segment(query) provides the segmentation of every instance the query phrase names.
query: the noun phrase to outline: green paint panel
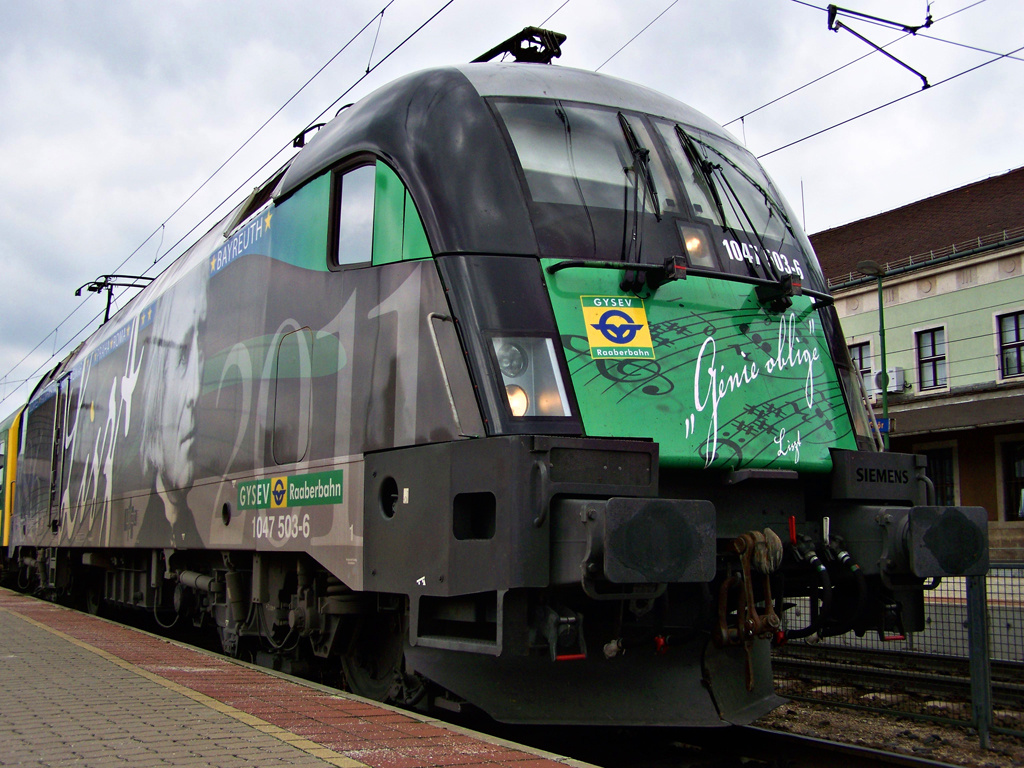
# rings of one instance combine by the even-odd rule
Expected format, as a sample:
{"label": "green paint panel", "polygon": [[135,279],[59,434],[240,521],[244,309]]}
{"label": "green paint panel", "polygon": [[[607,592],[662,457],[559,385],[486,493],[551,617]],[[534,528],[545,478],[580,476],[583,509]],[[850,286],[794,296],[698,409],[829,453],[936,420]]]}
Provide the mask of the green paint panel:
{"label": "green paint panel", "polygon": [[[297,378],[299,369],[298,361],[294,360],[288,370],[279,373],[277,369],[280,362],[279,358],[270,357],[272,350],[276,350],[281,338],[273,335],[263,335],[241,343],[234,348],[207,358],[203,370],[202,393],[241,385],[248,381],[275,378]],[[334,334],[318,331],[313,334],[310,376],[314,378],[334,375],[347,365],[347,353]],[[245,371],[237,364],[239,359],[246,359]],[[240,354],[240,347],[245,347],[245,355]]]}
{"label": "green paint panel", "polygon": [[[587,435],[644,437],[658,441],[663,465],[694,468],[768,468],[823,472],[831,470],[830,448],[857,448],[845,404],[816,311],[807,297],[795,297],[793,307],[784,313],[767,313],[757,301],[753,286],[722,280],[694,277],[663,285],[653,297],[643,299],[643,314],[635,309],[636,298],[618,290],[620,271],[569,268],[552,275],[544,273]],[[655,358],[638,359],[627,351],[644,332],[649,332]],[[607,350],[622,347],[622,357],[609,359]],[[625,311],[623,299],[633,299]],[[545,267],[558,261],[544,260]]]}
{"label": "green paint panel", "polygon": [[280,205],[269,210],[271,216],[268,229],[273,235],[273,259],[316,271],[327,271],[327,229],[330,194],[330,174],[325,174],[308,183]]}
{"label": "green paint panel", "polygon": [[390,263],[403,260],[403,237],[405,213],[405,188],[402,182],[392,169],[382,162],[377,162],[375,179],[372,262],[376,265]]}
{"label": "green paint panel", "polygon": [[392,169],[379,160],[376,166],[374,212],[373,253],[372,260],[375,265],[404,261],[431,258],[432,256],[422,223],[410,196],[402,181]]}
{"label": "green paint panel", "polygon": [[405,197],[405,205],[403,253],[403,260],[415,260],[432,258],[433,256],[423,225],[410,194],[406,190]]}

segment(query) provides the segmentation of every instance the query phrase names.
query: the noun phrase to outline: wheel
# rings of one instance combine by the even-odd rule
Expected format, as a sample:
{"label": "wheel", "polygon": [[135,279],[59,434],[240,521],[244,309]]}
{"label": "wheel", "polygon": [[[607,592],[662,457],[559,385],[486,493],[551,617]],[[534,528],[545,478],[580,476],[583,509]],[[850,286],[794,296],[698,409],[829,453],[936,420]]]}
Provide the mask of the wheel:
{"label": "wheel", "polygon": [[105,594],[105,574],[94,569],[88,568],[78,571],[74,576],[73,588],[71,591],[73,604],[80,610],[94,616],[101,616],[105,608],[104,602]]}
{"label": "wheel", "polygon": [[103,587],[102,583],[90,582],[85,589],[83,600],[84,604],[84,610],[89,614],[95,616],[100,616],[104,609],[103,600]]}
{"label": "wheel", "polygon": [[384,702],[394,699],[403,663],[404,627],[401,617],[396,614],[373,614],[358,618],[347,652],[342,656],[342,666],[349,690],[356,694],[372,700]]}

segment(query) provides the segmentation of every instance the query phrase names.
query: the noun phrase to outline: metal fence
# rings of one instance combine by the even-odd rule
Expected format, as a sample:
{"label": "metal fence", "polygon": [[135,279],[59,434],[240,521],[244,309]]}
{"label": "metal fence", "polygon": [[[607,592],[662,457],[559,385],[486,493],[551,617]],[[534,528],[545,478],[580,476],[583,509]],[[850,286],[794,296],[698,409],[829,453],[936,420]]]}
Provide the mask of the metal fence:
{"label": "metal fence", "polygon": [[[1024,737],[1024,564],[993,564],[987,577],[945,579],[934,589],[925,593],[926,630],[897,638],[881,638],[876,634],[858,637],[852,633],[816,641],[795,641],[775,649],[776,687],[783,696],[845,706],[884,710],[910,716],[969,725],[977,728],[984,743],[990,730]],[[796,607],[787,612],[793,625],[807,624],[808,603],[796,600]]]}

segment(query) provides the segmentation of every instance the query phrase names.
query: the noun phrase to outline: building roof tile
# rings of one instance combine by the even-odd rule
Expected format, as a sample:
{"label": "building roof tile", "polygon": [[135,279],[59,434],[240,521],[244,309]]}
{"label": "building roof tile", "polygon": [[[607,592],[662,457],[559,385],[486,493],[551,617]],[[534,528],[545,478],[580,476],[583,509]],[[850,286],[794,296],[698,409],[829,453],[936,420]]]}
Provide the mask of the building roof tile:
{"label": "building roof tile", "polygon": [[972,241],[979,244],[995,241],[1005,233],[1024,227],[1024,166],[1001,175],[992,177],[851,223],[823,231],[810,236],[824,273],[831,283],[842,282],[851,274],[856,275],[856,263],[870,259],[882,264],[905,263],[911,258],[924,257],[936,252],[949,253],[955,244],[957,251],[970,249]]}

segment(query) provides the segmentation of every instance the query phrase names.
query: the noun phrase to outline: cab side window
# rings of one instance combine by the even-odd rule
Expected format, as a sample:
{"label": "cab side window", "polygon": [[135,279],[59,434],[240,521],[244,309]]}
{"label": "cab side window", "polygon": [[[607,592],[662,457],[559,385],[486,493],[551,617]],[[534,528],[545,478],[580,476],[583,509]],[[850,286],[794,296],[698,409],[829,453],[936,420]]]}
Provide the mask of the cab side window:
{"label": "cab side window", "polygon": [[335,241],[335,263],[339,265],[370,262],[372,254],[374,202],[376,169],[374,165],[363,165],[336,175],[334,191],[337,215],[337,237]]}
{"label": "cab side window", "polygon": [[330,181],[331,199],[327,238],[329,268],[342,269],[350,265],[381,265],[401,261],[431,258],[432,254],[422,221],[407,188],[395,171],[381,160],[364,159],[361,165],[350,162],[333,173]]}

